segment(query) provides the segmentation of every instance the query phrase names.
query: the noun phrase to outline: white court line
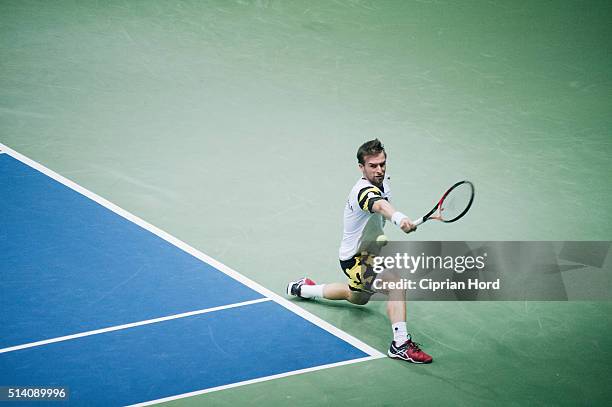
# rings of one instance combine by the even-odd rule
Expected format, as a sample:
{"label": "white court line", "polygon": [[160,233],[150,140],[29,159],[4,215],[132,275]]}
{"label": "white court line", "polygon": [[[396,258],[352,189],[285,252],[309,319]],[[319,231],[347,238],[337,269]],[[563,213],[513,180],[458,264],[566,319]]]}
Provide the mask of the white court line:
{"label": "white court line", "polygon": [[259,299],[242,302],[204,309],[177,314],[153,319],[146,320],[110,327],[59,337],[14,346],[0,349],[0,354],[49,344],[59,342],[110,332],[141,326],[197,315],[254,304],[262,302],[271,301],[271,298],[259,298]]}
{"label": "white court line", "polygon": [[374,359],[372,356],[367,357],[318,366],[310,368],[301,369],[279,374],[267,376],[255,379],[248,380],[220,386],[181,394],[135,404],[126,406],[127,407],[134,407],[147,406],[156,404],[204,394],[227,389],[270,380],[291,376],[329,368],[352,364]]}

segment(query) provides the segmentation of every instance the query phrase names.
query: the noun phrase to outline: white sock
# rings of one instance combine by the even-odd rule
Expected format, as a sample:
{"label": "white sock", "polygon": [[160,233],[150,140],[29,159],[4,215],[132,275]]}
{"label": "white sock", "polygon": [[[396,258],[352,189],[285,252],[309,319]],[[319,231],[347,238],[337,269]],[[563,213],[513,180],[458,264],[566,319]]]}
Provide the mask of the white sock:
{"label": "white sock", "polygon": [[392,328],[394,337],[395,344],[397,345],[401,345],[407,341],[408,339],[408,335],[407,331],[406,322],[397,322],[399,323],[392,324]]}
{"label": "white sock", "polygon": [[305,298],[322,298],[323,296],[323,289],[325,285],[324,284],[314,285],[307,285],[305,284],[301,286],[301,296]]}

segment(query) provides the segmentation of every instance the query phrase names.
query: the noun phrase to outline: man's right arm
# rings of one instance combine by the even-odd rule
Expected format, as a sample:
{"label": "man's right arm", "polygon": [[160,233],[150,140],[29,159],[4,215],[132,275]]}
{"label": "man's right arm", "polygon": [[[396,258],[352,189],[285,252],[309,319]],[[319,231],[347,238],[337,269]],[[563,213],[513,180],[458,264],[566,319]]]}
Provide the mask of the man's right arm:
{"label": "man's right arm", "polygon": [[416,230],[416,227],[408,217],[395,210],[395,209],[386,199],[380,199],[373,203],[372,208],[372,212],[380,213],[383,216],[388,220],[391,221],[403,230],[406,234]]}

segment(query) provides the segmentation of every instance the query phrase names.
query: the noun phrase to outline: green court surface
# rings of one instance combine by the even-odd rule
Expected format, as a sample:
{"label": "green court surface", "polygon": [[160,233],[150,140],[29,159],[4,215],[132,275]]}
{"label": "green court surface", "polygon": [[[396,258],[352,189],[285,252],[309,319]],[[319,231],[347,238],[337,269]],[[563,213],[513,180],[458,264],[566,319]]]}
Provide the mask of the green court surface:
{"label": "green court surface", "polygon": [[[605,1],[269,1],[4,1],[0,3],[0,141],[175,236],[279,294],[289,280],[306,275],[318,282],[343,281],[337,260],[344,201],[358,174],[354,155],[360,143],[378,136],[387,147],[395,206],[414,217],[429,208],[444,187],[459,179],[471,179],[477,187],[476,203],[465,220],[452,225],[427,224],[408,237],[387,226],[390,239],[439,240],[612,240],[610,177],[612,173],[612,3]],[[440,405],[607,405],[612,394],[608,379],[612,360],[612,302],[409,302],[407,327],[434,359],[432,366],[415,366],[384,358],[176,400],[173,405]],[[360,307],[337,303],[299,302],[304,308],[385,353],[391,336],[383,302]]]}

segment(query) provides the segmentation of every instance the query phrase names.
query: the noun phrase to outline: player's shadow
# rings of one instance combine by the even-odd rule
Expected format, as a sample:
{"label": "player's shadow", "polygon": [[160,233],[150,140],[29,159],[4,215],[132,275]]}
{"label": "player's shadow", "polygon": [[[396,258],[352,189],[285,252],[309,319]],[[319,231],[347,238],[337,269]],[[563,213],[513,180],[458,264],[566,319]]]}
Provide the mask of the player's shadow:
{"label": "player's shadow", "polygon": [[[457,393],[462,393],[470,396],[476,399],[484,399],[490,401],[499,400],[499,393],[491,386],[477,382],[477,381],[468,379],[463,375],[458,375],[436,374],[432,370],[427,364],[425,369],[415,369],[414,365],[408,363],[404,363],[402,368],[410,370],[410,374],[421,376],[429,377],[431,381],[438,380],[455,389]],[[391,363],[398,363],[398,360],[392,360]],[[434,365],[436,362],[434,359]]]}

